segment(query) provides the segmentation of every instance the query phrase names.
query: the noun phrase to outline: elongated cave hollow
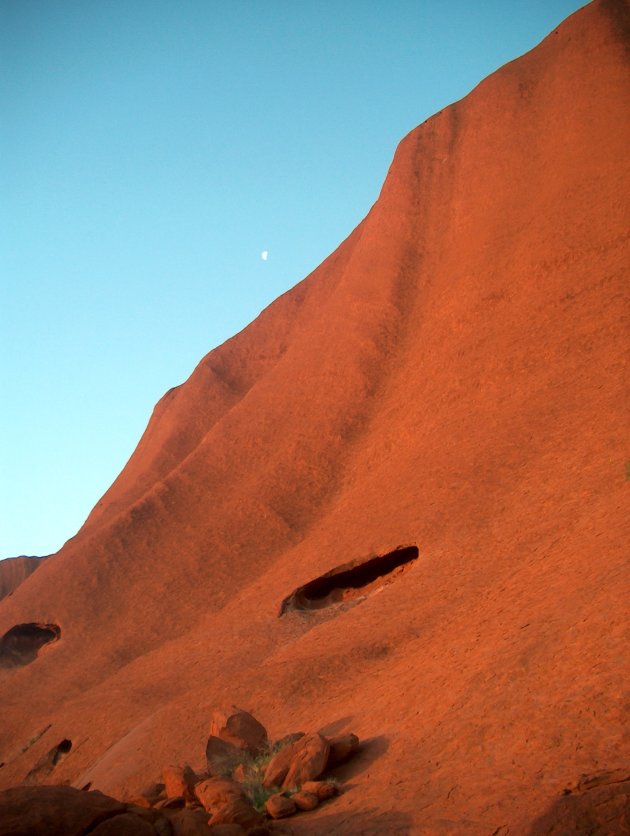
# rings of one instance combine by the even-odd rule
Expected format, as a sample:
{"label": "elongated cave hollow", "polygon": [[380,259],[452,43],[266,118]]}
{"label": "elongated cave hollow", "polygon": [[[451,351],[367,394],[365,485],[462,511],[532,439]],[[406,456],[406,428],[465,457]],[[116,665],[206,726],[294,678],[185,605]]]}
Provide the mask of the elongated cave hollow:
{"label": "elongated cave hollow", "polygon": [[0,668],[12,668],[24,666],[35,660],[43,646],[59,639],[61,631],[58,625],[51,624],[25,623],[12,627],[0,640]]}
{"label": "elongated cave hollow", "polygon": [[362,562],[357,561],[342,565],[298,588],[283,600],[280,610],[280,615],[292,610],[316,610],[366,596],[377,589],[394,581],[411,567],[419,555],[418,546],[411,545],[399,547],[383,555],[379,555]]}

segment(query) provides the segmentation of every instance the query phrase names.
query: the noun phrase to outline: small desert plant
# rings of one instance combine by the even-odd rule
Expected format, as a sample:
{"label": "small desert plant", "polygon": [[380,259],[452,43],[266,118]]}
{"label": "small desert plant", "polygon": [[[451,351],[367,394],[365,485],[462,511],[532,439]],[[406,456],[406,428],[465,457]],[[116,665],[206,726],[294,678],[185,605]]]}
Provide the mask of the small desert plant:
{"label": "small desert plant", "polygon": [[246,751],[240,752],[237,761],[232,768],[232,772],[239,766],[243,767],[247,776],[252,777],[260,777],[261,781],[269,763],[275,754],[287,745],[287,741],[282,740],[275,743],[268,743],[257,755],[253,755]]}
{"label": "small desert plant", "polygon": [[263,785],[261,780],[257,781],[248,780],[242,783],[243,788],[255,809],[260,812],[264,811],[266,801],[273,795],[281,791],[276,787],[272,787],[268,788]]}
{"label": "small desert plant", "polygon": [[263,785],[264,776],[268,765],[275,754],[290,742],[285,739],[272,744],[268,743],[259,754],[253,755],[246,751],[239,752],[237,763],[231,763],[228,774],[233,777],[237,767],[242,767],[243,776],[239,781],[256,809],[262,811],[267,800],[270,796],[280,792],[280,788],[274,787],[268,788]]}
{"label": "small desert plant", "polygon": [[235,770],[242,762],[242,757],[240,752],[238,753],[227,753],[220,755],[214,755],[212,758],[212,774],[224,778],[232,777]]}

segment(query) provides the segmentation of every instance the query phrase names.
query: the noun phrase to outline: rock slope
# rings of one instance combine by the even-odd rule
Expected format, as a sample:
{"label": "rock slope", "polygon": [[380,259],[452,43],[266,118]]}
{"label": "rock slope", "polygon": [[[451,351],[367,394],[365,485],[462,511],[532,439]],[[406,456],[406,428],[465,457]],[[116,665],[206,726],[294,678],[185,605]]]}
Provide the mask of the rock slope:
{"label": "rock slope", "polygon": [[[300,833],[525,833],[551,811],[565,788],[581,776],[627,767],[627,598],[628,322],[630,9],[624,0],[596,0],[560,25],[536,49],[494,73],[465,98],[427,120],[401,142],[378,200],[363,222],[316,271],[264,311],[249,327],[204,358],[186,383],[163,396],[131,460],[75,538],[0,605],[0,637],[21,625],[57,626],[57,640],[41,647],[30,663],[0,671],[0,787],[17,785],[47,753],[67,748],[44,782],[89,785],[119,799],[160,778],[160,768],[203,748],[205,719],[216,705],[233,701],[261,719],[272,736],[307,725],[327,737],[354,731],[365,744],[338,776],[351,787],[333,806],[301,815]],[[335,592],[330,577],[402,549],[417,548],[417,559],[389,581]],[[296,591],[328,605],[280,610]]]}

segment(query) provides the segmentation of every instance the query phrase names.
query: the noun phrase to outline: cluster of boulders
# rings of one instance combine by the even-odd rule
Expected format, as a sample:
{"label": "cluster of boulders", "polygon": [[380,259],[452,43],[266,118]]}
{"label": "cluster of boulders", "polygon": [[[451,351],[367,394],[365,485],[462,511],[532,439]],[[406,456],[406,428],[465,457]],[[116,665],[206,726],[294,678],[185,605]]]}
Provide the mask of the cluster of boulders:
{"label": "cluster of boulders", "polygon": [[169,766],[164,769],[162,783],[152,785],[132,801],[135,805],[147,807],[169,814],[173,822],[191,827],[202,819],[216,836],[241,833],[261,834],[270,832],[267,825],[271,820],[283,819],[302,811],[310,811],[339,793],[338,781],[324,779],[327,771],[351,756],[358,749],[359,739],[353,734],[327,738],[318,733],[294,733],[273,744],[269,739],[266,729],[248,712],[235,708],[227,711],[214,711],[206,751],[206,771],[201,774],[195,773],[190,766]]}
{"label": "cluster of boulders", "polygon": [[162,782],[149,786],[136,798],[120,801],[86,787],[83,791],[65,786],[22,786],[0,792],[0,833],[4,836],[44,835],[49,836],[83,836],[87,833],[99,836],[267,836],[292,833],[291,828],[282,820],[301,811],[310,811],[339,793],[339,783],[325,778],[327,770],[348,758],[358,748],[359,740],[355,735],[327,738],[317,733],[295,733],[274,743],[270,742],[265,728],[249,713],[235,708],[228,711],[214,711],[206,752],[206,770],[196,774],[190,766],[168,766],[163,771]]}

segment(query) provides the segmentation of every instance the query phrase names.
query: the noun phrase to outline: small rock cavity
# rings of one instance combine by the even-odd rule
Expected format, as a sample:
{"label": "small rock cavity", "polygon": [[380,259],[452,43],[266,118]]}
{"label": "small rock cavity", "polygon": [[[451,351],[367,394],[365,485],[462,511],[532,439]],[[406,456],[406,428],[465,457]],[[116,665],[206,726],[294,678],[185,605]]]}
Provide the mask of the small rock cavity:
{"label": "small rock cavity", "polygon": [[376,556],[362,562],[355,562],[338,567],[298,588],[281,603],[280,615],[292,610],[318,610],[351,600],[365,597],[375,590],[392,582],[411,567],[420,554],[417,546],[402,546],[383,555]]}
{"label": "small rock cavity", "polygon": [[0,668],[13,668],[27,665],[36,659],[41,648],[45,645],[58,640],[61,632],[58,625],[51,624],[26,623],[15,626],[5,633],[0,640]]}
{"label": "small rock cavity", "polygon": [[72,741],[68,739],[64,739],[54,747],[39,760],[26,776],[24,780],[24,784],[36,784],[50,774],[72,749]]}

